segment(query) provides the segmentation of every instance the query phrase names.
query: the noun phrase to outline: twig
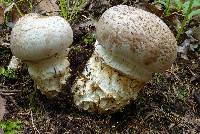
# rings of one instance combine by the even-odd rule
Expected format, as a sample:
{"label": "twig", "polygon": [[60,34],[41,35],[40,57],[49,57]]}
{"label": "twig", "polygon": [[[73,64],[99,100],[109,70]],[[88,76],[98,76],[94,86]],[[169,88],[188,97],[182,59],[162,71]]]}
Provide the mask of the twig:
{"label": "twig", "polygon": [[17,93],[1,93],[0,91],[0,95],[9,96],[15,95]]}
{"label": "twig", "polygon": [[33,115],[32,110],[30,112],[32,125],[34,129],[36,132],[34,133],[38,132],[36,133],[40,134],[39,130],[37,129],[34,123]]}
{"label": "twig", "polygon": [[[7,89],[8,91],[8,86],[7,86],[0,84],[1,89]],[[1,91],[1,90],[0,89],[0,91]]]}
{"label": "twig", "polygon": [[11,96],[17,94],[19,92],[21,92],[21,90],[9,90],[7,86],[0,85],[1,88],[4,88],[2,89],[0,89],[0,95],[9,96]]}
{"label": "twig", "polygon": [[21,92],[21,90],[0,90],[0,92],[5,93],[14,93]]}
{"label": "twig", "polygon": [[179,76],[175,73],[176,68],[173,66],[169,69],[165,71],[169,73],[170,73],[175,76],[176,79],[179,80],[180,80]]}

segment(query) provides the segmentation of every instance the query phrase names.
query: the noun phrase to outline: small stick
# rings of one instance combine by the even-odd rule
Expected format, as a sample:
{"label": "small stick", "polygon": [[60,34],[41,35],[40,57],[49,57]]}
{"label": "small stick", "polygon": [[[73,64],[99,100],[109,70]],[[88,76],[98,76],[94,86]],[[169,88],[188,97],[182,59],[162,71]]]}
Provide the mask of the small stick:
{"label": "small stick", "polygon": [[32,110],[30,112],[32,125],[35,131],[39,134],[40,134],[39,130],[37,129],[34,123],[33,115]]}

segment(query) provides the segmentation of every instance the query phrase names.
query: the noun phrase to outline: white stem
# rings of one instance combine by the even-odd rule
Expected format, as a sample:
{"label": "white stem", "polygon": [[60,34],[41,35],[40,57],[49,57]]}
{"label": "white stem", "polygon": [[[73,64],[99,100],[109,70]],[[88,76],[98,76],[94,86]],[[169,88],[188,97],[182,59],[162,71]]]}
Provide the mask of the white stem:
{"label": "white stem", "polygon": [[62,89],[64,84],[66,84],[66,80],[69,78],[70,74],[70,70],[69,66],[70,64],[67,57],[67,53],[63,53],[61,54],[42,61],[38,63],[26,63],[29,65],[28,69],[29,73],[33,79],[38,89],[40,89],[42,93],[49,97],[51,97],[56,96],[59,91],[60,93]]}
{"label": "white stem", "polygon": [[140,82],[130,78],[109,66],[105,64],[103,60],[96,55],[96,53],[95,52],[88,62],[82,74],[77,80],[73,88],[74,97],[74,101],[77,106],[81,108],[90,112],[107,113],[116,111],[122,108],[129,103],[131,99],[136,99],[138,93],[140,89],[144,84],[144,82]]}

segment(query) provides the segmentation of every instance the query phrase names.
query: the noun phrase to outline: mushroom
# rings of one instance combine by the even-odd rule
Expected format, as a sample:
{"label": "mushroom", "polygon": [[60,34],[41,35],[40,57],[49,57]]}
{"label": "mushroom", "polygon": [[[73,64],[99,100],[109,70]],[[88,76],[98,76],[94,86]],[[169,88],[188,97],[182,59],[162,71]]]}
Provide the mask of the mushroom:
{"label": "mushroom", "polygon": [[139,91],[144,85],[147,82],[152,78],[152,73],[162,72],[169,68],[176,58],[177,48],[177,43],[174,36],[166,24],[157,16],[147,11],[124,5],[120,5],[112,7],[103,13],[96,25],[96,36],[97,40],[95,44],[95,51],[87,63],[85,68],[82,73],[77,79],[73,87],[74,101],[77,107],[81,108],[90,112],[105,113],[110,113],[122,109],[125,105],[129,104],[130,100],[135,100]]}
{"label": "mushroom", "polygon": [[41,16],[38,14],[32,13],[24,16],[17,21],[11,33],[11,50],[14,55],[28,65],[28,71],[30,75],[36,84],[38,89],[40,89],[42,93],[50,97],[56,96],[58,92],[61,92],[63,86],[66,82],[66,80],[70,75],[69,62],[67,57],[69,44],[71,46],[73,39],[73,32],[71,28],[69,23],[63,18],[58,16]]}

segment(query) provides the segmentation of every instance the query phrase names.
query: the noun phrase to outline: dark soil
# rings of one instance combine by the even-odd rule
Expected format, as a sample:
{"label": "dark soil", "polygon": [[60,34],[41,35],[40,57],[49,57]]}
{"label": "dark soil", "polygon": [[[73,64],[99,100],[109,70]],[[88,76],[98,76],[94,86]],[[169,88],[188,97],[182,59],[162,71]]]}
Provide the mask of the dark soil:
{"label": "dark soil", "polygon": [[[0,76],[0,90],[5,90],[9,92],[5,93],[0,91],[1,95],[7,100],[6,105],[7,112],[3,120],[12,119],[20,119],[23,123],[23,133],[28,134],[36,133],[47,134],[82,133],[88,134],[99,133],[109,133],[170,133],[174,134],[183,133],[200,133],[200,83],[200,79],[195,77],[196,76],[200,75],[200,60],[199,55],[194,52],[188,53],[189,60],[182,59],[178,56],[177,60],[169,70],[161,74],[155,74],[152,80],[146,84],[144,88],[140,92],[138,98],[119,112],[108,115],[100,115],[88,113],[79,109],[74,106],[71,91],[71,87],[75,79],[83,69],[87,61],[93,52],[94,49],[93,42],[87,44],[83,41],[89,35],[95,34],[95,27],[93,21],[91,21],[90,17],[98,18],[108,7],[122,3],[124,1],[110,1],[109,4],[103,5],[92,0],[90,5],[94,4],[91,8],[87,7],[80,14],[87,15],[87,19],[80,17],[81,22],[79,21],[73,24],[74,36],[74,41],[69,54],[69,58],[72,75],[69,79],[64,89],[64,91],[54,98],[48,99],[37,90],[27,71],[26,65],[22,65],[22,67],[16,74],[16,78],[11,78]],[[10,49],[4,46],[0,46],[0,66],[7,67],[12,56]],[[9,43],[9,38],[10,30],[0,34],[2,39],[0,43],[6,42]],[[142,6],[142,2],[135,3],[130,1],[128,1],[124,4]],[[174,24],[165,22],[173,29]],[[164,20],[170,22],[169,18]],[[157,11],[151,11],[157,13]]]}

